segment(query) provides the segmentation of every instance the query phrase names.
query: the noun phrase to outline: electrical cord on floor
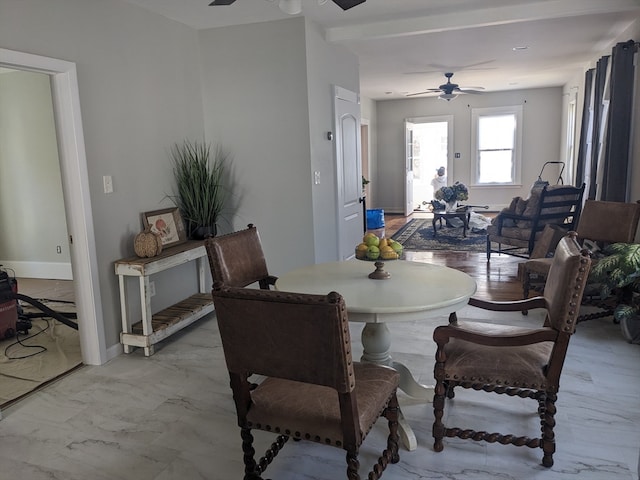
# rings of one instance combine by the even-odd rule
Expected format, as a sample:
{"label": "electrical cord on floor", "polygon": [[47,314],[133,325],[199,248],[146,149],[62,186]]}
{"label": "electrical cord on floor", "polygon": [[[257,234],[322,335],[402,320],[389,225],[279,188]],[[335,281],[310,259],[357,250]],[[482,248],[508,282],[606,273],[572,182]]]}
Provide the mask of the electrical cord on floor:
{"label": "electrical cord on floor", "polygon": [[[20,332],[16,332],[16,341],[12,343],[6,347],[4,353],[6,358],[10,360],[15,360],[29,358],[47,351],[47,348],[41,345],[27,345],[23,343],[25,341],[35,337],[41,334],[50,328],[50,325],[49,321],[45,319],[47,326],[44,328],[40,328],[38,332],[30,334],[21,339],[20,336]],[[19,345],[25,348],[30,348],[28,349],[36,348],[40,350],[27,355],[19,356],[10,356],[8,353],[9,349],[17,345]]]}

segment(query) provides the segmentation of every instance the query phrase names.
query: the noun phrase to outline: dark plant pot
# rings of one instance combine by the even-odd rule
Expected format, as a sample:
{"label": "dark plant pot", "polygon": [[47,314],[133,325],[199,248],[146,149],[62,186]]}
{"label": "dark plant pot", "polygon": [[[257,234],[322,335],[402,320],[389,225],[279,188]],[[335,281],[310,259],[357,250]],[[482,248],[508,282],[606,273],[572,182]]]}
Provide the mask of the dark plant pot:
{"label": "dark plant pot", "polygon": [[216,225],[211,226],[192,226],[190,229],[190,238],[197,240],[202,240],[206,238],[216,236],[217,230]]}

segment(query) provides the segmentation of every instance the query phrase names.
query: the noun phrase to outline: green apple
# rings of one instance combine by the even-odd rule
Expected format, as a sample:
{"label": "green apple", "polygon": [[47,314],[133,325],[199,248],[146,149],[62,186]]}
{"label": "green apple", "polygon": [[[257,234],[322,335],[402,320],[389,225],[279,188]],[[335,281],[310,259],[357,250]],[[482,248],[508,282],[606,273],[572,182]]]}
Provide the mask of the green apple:
{"label": "green apple", "polygon": [[380,255],[380,251],[378,247],[374,245],[370,245],[366,255],[368,259],[373,260],[374,260],[378,259]]}

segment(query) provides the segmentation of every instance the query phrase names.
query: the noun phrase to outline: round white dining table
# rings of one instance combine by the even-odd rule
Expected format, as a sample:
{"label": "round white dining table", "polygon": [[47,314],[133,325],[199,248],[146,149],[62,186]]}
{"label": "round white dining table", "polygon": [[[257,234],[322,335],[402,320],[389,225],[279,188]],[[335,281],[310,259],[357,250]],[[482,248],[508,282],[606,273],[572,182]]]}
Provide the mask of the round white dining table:
{"label": "round white dining table", "polygon": [[[391,275],[384,279],[373,279],[368,277],[375,269],[373,262],[352,259],[348,260],[310,265],[289,272],[279,277],[275,287],[281,291],[324,295],[332,291],[338,292],[344,297],[350,322],[365,322],[361,337],[363,352],[361,360],[393,367],[401,373],[400,388],[410,396],[432,401],[433,387],[419,384],[406,366],[393,360],[391,354],[391,335],[387,324],[397,322],[420,321],[451,314],[467,305],[469,299],[476,291],[476,283],[468,274],[451,268],[427,263],[401,260],[385,262],[383,269]],[[416,440],[409,426],[403,421],[401,427],[404,443],[410,451],[416,448]]]}

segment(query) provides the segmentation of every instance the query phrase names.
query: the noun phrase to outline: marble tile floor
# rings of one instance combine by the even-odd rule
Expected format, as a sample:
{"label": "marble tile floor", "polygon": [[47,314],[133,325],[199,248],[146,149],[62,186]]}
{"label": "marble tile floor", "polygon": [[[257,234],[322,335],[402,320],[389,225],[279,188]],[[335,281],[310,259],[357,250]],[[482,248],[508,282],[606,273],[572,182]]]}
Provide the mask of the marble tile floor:
{"label": "marble tile floor", "polygon": [[[146,359],[140,351],[118,357],[101,367],[84,367],[37,392],[5,410],[0,425],[0,479],[63,480],[220,480],[241,479],[243,475],[241,443],[214,315],[210,315],[157,346],[155,355]],[[418,448],[411,452],[401,449],[401,462],[387,467],[383,479],[492,480],[531,479],[638,480],[638,455],[640,448],[640,346],[627,344],[616,326],[605,319],[581,324],[570,345],[558,401],[555,465],[550,469],[542,468],[540,450],[446,438],[444,451],[436,454],[432,448],[431,426],[433,417],[432,406],[400,394],[401,408],[417,436]],[[461,389],[445,409],[445,423],[454,422],[459,426],[519,434],[537,434],[539,427],[535,401]],[[270,466],[264,478],[276,480],[345,479],[344,451],[307,442],[289,442]],[[448,321],[443,317],[431,321],[392,325],[394,359],[405,363],[422,383],[432,383],[434,345],[431,339],[432,326]],[[360,452],[362,477],[374,463],[386,440],[386,426],[381,420],[371,432]],[[482,312],[467,306],[458,317],[500,322],[508,321],[511,314]],[[351,324],[354,353],[359,356],[361,324]],[[257,450],[263,452],[274,436],[256,431]],[[517,317],[523,324],[540,325],[540,314],[532,311],[528,317]]]}

